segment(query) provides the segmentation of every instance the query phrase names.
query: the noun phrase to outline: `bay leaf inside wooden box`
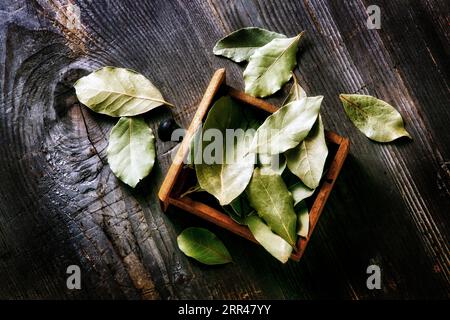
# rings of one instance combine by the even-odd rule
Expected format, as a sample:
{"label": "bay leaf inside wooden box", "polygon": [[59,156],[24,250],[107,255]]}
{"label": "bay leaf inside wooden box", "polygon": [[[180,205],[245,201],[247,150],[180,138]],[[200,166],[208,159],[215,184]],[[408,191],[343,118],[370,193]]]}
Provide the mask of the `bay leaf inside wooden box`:
{"label": "bay leaf inside wooden box", "polygon": [[[188,195],[181,198],[180,195],[195,183],[195,171],[184,165],[183,161],[188,153],[191,139],[206,117],[209,109],[218,98],[224,95],[228,95],[239,102],[244,106],[256,108],[268,115],[276,111],[277,107],[263,100],[252,97],[225,84],[225,69],[219,69],[214,74],[199,105],[192,121],[168,171],[159,192],[159,196],[164,212],[170,204],[191,213],[230,231],[253,242],[257,242],[247,227],[237,223],[226,214],[211,195],[196,196]],[[327,130],[325,134],[329,152],[324,170],[325,174],[314,194],[306,200],[310,214],[310,225],[308,238],[298,237],[297,246],[290,258],[298,262],[302,256],[323,209],[341,169],[349,150],[349,140]]]}

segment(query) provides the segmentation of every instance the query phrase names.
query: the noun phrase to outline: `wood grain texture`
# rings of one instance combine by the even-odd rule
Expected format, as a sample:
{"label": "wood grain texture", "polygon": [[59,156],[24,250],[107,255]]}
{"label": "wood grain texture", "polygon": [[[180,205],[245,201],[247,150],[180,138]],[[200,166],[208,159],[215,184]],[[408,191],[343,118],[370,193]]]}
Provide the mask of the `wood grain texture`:
{"label": "wood grain texture", "polygon": [[[0,298],[163,298],[223,298],[227,299],[268,298],[331,298],[354,299],[403,298],[446,298],[450,296],[449,241],[450,175],[449,89],[450,67],[449,1],[424,0],[376,1],[357,0],[347,1],[180,0],[158,1],[7,0],[0,4],[0,199]],[[283,266],[257,246],[176,210],[165,216],[161,211],[157,198],[157,191],[170,164],[174,143],[157,143],[158,162],[151,175],[135,190],[128,189],[112,175],[107,163],[105,149],[114,120],[91,112],[77,103],[72,87],[74,81],[97,67],[111,65],[135,69],[150,79],[176,108],[172,111],[176,120],[185,127],[189,124],[213,71],[221,66],[227,69],[227,84],[242,89],[242,67],[211,53],[216,40],[236,29],[245,26],[259,26],[291,36],[307,30],[299,51],[296,75],[309,95],[325,95],[322,112],[325,127],[351,139],[351,151],[301,262]],[[368,141],[347,119],[337,96],[344,92],[374,95],[394,105],[403,116],[413,140],[381,145]],[[184,257],[176,247],[176,235],[187,226],[205,226],[218,235],[229,249],[235,263],[219,268],[206,268]],[[374,262],[382,268],[382,290],[369,291],[366,286],[366,267]],[[78,264],[82,271],[82,290],[68,290],[65,286],[67,265]],[[367,30],[365,8],[371,4],[380,5],[382,15],[382,30]],[[149,113],[146,118],[153,129],[171,112],[160,108]],[[282,93],[268,100],[276,104],[282,101]],[[80,20],[72,11],[79,8]]]}

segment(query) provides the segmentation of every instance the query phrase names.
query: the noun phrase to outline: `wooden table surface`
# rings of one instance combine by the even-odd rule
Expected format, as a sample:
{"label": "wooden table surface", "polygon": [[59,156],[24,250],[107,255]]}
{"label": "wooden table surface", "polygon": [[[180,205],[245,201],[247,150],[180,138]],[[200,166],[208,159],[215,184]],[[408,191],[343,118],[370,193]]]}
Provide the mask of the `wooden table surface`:
{"label": "wooden table surface", "polygon": [[[450,46],[450,1],[414,0],[386,1],[370,0],[335,1],[307,0],[276,1],[250,0],[91,1],[85,0],[7,0],[0,3],[0,298],[141,298],[310,299],[449,298],[450,128]],[[291,36],[306,29],[306,35],[300,46],[296,74],[309,95],[325,95],[322,113],[326,128],[351,139],[350,153],[302,260],[281,265],[260,247],[180,211],[173,210],[167,215],[162,213],[156,194],[169,165],[174,143],[157,142],[158,162],[151,175],[134,190],[117,181],[107,164],[106,151],[109,133],[116,119],[96,114],[78,104],[72,85],[76,79],[101,66],[110,65],[135,69],[150,79],[176,108],[160,108],[145,115],[153,129],[172,114],[184,128],[188,125],[214,70],[225,66],[228,84],[243,89],[242,66],[211,54],[215,42],[227,33],[244,26],[259,26]],[[389,102],[399,110],[413,139],[381,144],[370,141],[353,126],[346,116],[337,96],[342,92],[371,94]],[[177,248],[176,235],[187,226],[206,226],[221,238],[232,254],[235,263],[217,267],[202,266],[185,257]],[[66,267],[77,264],[81,268],[82,290],[69,290],[66,286]],[[380,265],[382,275],[382,290],[368,290],[366,268],[372,264]],[[381,30],[368,30],[366,7],[373,4],[381,7]],[[279,104],[289,86],[268,101]]]}

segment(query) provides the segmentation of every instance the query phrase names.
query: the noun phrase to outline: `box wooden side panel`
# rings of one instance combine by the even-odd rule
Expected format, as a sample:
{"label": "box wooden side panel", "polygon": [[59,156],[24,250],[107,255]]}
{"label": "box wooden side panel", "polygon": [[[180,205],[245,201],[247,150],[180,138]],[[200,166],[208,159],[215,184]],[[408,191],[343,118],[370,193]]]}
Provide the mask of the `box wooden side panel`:
{"label": "box wooden side panel", "polygon": [[277,111],[278,109],[279,108],[263,100],[254,97],[244,93],[231,87],[227,87],[227,91],[228,95],[229,95],[235,99],[242,102],[256,107],[269,113],[273,113]]}
{"label": "box wooden side panel", "polygon": [[208,86],[190,125],[182,142],[168,171],[159,191],[158,195],[163,205],[163,211],[167,209],[169,202],[169,197],[170,193],[183,165],[183,162],[189,150],[190,141],[201,124],[204,117],[214,97],[225,79],[225,69],[222,68],[217,70],[214,74]]}
{"label": "box wooden side panel", "polygon": [[182,209],[186,211],[194,214],[203,219],[213,223],[230,231],[253,242],[258,243],[251,233],[249,229],[245,226],[240,225],[234,221],[226,214],[220,211],[205,204],[191,199],[192,198],[186,197],[180,198],[178,199],[170,197],[169,200],[170,204]]}

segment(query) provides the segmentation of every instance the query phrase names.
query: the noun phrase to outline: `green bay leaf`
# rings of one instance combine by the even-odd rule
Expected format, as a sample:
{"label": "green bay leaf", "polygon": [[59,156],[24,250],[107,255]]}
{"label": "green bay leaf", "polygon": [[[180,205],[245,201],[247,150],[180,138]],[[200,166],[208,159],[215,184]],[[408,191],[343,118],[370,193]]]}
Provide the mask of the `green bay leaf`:
{"label": "green bay leaf", "polygon": [[184,230],[177,238],[178,245],[181,251],[188,256],[204,264],[211,265],[223,264],[231,262],[233,261],[227,249],[217,236],[208,230],[201,228],[191,227]]}
{"label": "green bay leaf", "polygon": [[130,116],[138,115],[146,112],[164,104],[169,105],[163,98],[159,90],[146,78],[142,75],[130,69],[111,67],[107,66],[93,72],[86,76],[79,79],[74,85],[78,100],[95,112],[108,115],[113,117]]}
{"label": "green bay leaf", "polygon": [[255,27],[250,27],[237,30],[231,33],[217,42],[213,50],[213,54],[225,56],[238,63],[244,61],[248,60],[255,50],[265,45],[274,39],[281,38],[287,38],[284,35]]}
{"label": "green bay leaf", "polygon": [[304,140],[299,145],[292,149],[286,151],[287,166],[291,172],[301,179],[306,186],[312,189],[316,188],[319,184],[321,178],[328,153],[328,149],[326,144],[323,124],[320,115],[319,115],[313,127]]}
{"label": "green bay leaf", "polygon": [[266,119],[256,132],[250,151],[255,152],[275,155],[281,153],[298,145],[308,134],[315,122],[318,116],[323,96],[308,97],[296,100],[282,107]]}
{"label": "green bay leaf", "polygon": [[151,129],[142,118],[136,117],[137,118],[122,117],[112,129],[107,150],[108,163],[115,176],[125,183],[134,188],[140,180],[147,176],[152,170],[155,160],[155,138]]}
{"label": "green bay leaf", "polygon": [[280,175],[276,174],[263,174],[259,168],[255,168],[252,178],[246,190],[247,195],[250,203],[257,213],[269,226],[272,230],[288,242],[291,246],[295,246],[296,242],[296,216],[293,205],[293,199],[284,182]]}
{"label": "green bay leaf", "polygon": [[405,130],[403,120],[399,112],[392,106],[384,101],[368,95],[350,94],[340,94],[339,97],[344,107],[345,112],[354,125],[369,138],[378,142],[389,142],[401,137],[406,137],[411,138],[410,134]]}
{"label": "green bay leaf", "polygon": [[276,234],[266,225],[262,219],[255,215],[252,215],[247,217],[245,221],[251,232],[255,238],[270,254],[283,263],[287,262],[292,252],[292,246],[282,238]]}
{"label": "green bay leaf", "polygon": [[[249,152],[248,147],[255,131],[245,131],[248,127],[248,111],[227,96],[221,98],[213,105],[208,114],[203,127],[203,134],[212,128],[218,130],[223,134],[224,140],[218,142],[214,141],[205,141],[205,138],[202,139],[202,147],[203,161],[195,164],[195,168],[198,182],[202,188],[217,198],[222,206],[227,205],[244,191],[251,178],[254,166],[255,159],[255,155]],[[205,160],[205,149],[212,145],[213,147],[215,143],[224,151],[220,153],[219,161],[209,164]],[[234,141],[234,148],[227,148],[225,138],[227,129],[240,129],[244,130],[243,134],[236,137]],[[227,155],[231,152],[228,158],[233,158],[234,161],[227,161]]]}
{"label": "green bay leaf", "polygon": [[257,49],[250,58],[247,66],[244,72],[245,92],[256,97],[266,97],[278,91],[292,76],[292,71],[296,64],[296,55],[300,39],[303,32],[295,37],[282,39],[275,39],[262,47]]}

